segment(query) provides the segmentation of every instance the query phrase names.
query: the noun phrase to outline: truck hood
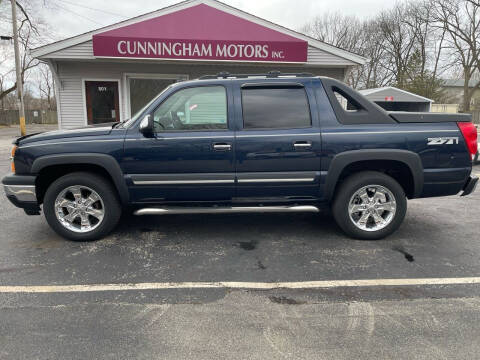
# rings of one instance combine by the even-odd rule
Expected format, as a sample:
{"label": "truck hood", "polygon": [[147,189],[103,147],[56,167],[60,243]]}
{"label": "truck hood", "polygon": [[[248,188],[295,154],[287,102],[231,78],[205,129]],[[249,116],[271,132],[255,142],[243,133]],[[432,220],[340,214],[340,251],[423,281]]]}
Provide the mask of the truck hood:
{"label": "truck hood", "polygon": [[112,130],[112,125],[115,123],[104,123],[80,128],[64,130],[56,130],[47,132],[39,133],[32,134],[17,138],[14,143],[18,145],[22,145],[34,142],[39,141],[77,137],[108,135]]}

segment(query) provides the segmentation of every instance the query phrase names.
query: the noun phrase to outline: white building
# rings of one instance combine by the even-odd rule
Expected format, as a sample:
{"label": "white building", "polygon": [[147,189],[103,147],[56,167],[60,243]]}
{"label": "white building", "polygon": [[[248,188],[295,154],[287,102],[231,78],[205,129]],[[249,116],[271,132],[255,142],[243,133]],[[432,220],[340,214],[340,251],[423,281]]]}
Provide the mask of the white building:
{"label": "white building", "polygon": [[376,88],[360,90],[359,92],[366,97],[388,111],[397,111],[420,112],[430,112],[433,100],[395,87],[382,87],[380,88]]}
{"label": "white building", "polygon": [[364,63],[363,57],[324,43],[214,0],[190,0],[83,34],[34,49],[31,55],[49,64],[55,78],[59,126],[63,128],[73,128],[97,123],[123,120],[131,116],[170,83],[224,71],[232,73],[265,73],[272,70],[279,70],[283,72],[307,72],[343,80],[351,67]]}

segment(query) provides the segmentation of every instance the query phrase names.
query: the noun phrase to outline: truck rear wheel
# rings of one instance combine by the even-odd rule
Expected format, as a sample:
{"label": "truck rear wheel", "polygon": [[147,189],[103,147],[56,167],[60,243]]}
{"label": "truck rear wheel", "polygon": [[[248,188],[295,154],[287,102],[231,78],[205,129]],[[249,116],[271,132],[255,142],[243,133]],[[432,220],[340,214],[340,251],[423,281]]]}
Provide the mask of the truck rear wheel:
{"label": "truck rear wheel", "polygon": [[365,171],[350,176],[342,183],[335,196],[332,206],[332,213],[337,223],[346,234],[356,239],[369,240],[375,240],[383,238],[394,232],[402,223],[406,213],[407,205],[405,193],[402,187],[391,177],[381,172],[369,171]]}
{"label": "truck rear wheel", "polygon": [[86,172],[76,172],[61,177],[53,182],[47,190],[44,198],[43,209],[47,222],[61,236],[74,241],[89,241],[101,238],[108,234],[118,223],[121,213],[121,206],[116,193],[111,184],[104,178],[95,174]]}

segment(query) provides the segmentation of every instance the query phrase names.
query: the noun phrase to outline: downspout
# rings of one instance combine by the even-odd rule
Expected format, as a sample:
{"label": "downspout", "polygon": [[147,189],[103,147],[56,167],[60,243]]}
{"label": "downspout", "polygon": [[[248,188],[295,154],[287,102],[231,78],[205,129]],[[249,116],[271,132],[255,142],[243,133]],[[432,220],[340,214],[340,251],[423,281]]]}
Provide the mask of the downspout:
{"label": "downspout", "polygon": [[52,60],[40,60],[44,63],[48,65],[51,72],[53,76],[54,82],[54,86],[56,99],[57,115],[57,120],[59,129],[63,128],[62,127],[61,125],[62,123],[61,106],[60,95],[61,89],[62,87],[60,78],[58,72],[58,63],[57,63]]}

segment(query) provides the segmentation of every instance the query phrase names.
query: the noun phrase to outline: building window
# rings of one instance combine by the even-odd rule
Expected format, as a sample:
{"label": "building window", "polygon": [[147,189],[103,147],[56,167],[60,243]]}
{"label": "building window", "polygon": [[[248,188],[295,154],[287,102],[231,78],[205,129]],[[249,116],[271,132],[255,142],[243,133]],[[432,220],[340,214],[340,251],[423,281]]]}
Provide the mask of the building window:
{"label": "building window", "polygon": [[178,80],[172,79],[157,79],[153,78],[149,79],[143,78],[128,78],[130,101],[130,111],[131,115],[135,114],[169,85],[176,82]]}

